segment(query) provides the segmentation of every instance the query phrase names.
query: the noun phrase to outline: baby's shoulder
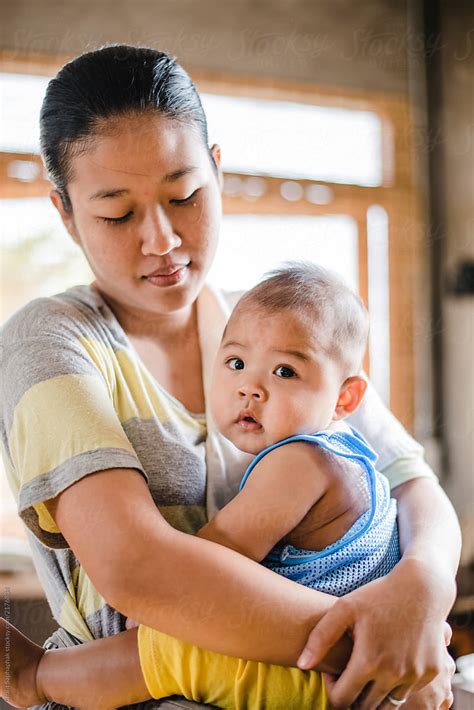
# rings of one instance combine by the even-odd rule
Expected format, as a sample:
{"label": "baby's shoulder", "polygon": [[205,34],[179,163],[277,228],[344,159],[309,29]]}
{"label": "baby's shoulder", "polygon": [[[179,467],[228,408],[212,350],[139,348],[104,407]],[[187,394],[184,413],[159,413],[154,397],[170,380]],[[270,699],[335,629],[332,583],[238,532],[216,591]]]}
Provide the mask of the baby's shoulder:
{"label": "baby's shoulder", "polygon": [[274,485],[282,484],[286,486],[290,485],[296,489],[304,487],[308,490],[314,490],[320,494],[325,490],[331,479],[331,460],[333,456],[314,443],[300,440],[296,440],[273,449],[264,455],[255,466],[252,476],[258,477],[260,481],[267,479]]}
{"label": "baby's shoulder", "polygon": [[[316,435],[310,439],[291,441],[268,452],[258,463],[260,475],[272,476],[274,480],[277,476],[288,478],[296,485],[303,483],[310,486],[324,487],[328,490],[335,486],[350,486],[366,475],[360,463],[340,455],[337,451],[325,448],[324,443],[324,437]],[[347,431],[344,428],[332,429],[330,433]]]}

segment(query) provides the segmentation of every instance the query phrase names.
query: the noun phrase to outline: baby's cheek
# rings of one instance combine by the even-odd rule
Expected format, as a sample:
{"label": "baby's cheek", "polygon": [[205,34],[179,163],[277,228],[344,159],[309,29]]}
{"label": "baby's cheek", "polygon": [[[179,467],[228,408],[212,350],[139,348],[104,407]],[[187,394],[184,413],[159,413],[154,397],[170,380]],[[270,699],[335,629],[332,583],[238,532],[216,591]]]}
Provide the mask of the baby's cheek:
{"label": "baby's cheek", "polygon": [[293,411],[283,407],[282,410],[275,419],[272,427],[275,440],[280,440],[288,437],[294,434],[297,428],[297,419]]}
{"label": "baby's cheek", "polygon": [[279,439],[286,438],[300,432],[306,422],[306,418],[301,408],[301,407],[296,406],[295,407],[291,401],[282,406],[278,416]]}

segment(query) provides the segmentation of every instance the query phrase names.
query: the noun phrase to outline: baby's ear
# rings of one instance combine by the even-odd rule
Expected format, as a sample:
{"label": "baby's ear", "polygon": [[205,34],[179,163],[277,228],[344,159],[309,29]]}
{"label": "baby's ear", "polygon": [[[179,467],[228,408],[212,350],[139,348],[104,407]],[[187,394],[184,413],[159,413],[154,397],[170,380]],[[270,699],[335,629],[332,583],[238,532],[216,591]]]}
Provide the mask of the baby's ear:
{"label": "baby's ear", "polygon": [[367,381],[361,376],[351,376],[345,380],[341,387],[338,400],[336,406],[333,416],[333,420],[338,420],[342,419],[356,411],[360,404],[365,394],[367,387]]}

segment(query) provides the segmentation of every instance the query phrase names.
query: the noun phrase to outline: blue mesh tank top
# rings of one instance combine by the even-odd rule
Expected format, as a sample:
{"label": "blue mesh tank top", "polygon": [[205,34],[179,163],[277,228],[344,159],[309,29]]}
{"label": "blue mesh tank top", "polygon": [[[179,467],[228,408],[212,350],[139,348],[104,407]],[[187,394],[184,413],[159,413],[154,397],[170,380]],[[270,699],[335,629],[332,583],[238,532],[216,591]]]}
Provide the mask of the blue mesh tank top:
{"label": "blue mesh tank top", "polygon": [[398,532],[396,516],[396,500],[390,498],[390,489],[386,477],[375,469],[376,454],[357,430],[351,427],[351,432],[319,432],[308,435],[296,435],[278,442],[259,453],[245,472],[240,485],[241,490],[255,466],[267,454],[274,449],[294,441],[306,441],[322,447],[326,451],[358,463],[364,471],[371,502],[369,507],[340,539],[320,551],[299,549],[289,545],[277,544],[261,563],[281,575],[306,586],[337,596],[342,596],[367,583],[388,573],[400,559]]}

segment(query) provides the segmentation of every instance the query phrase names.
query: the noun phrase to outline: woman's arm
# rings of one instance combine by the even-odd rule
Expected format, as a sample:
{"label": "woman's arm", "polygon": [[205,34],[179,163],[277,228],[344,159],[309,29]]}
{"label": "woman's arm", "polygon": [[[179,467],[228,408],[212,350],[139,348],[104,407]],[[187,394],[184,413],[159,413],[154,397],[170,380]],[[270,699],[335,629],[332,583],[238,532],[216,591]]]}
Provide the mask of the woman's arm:
{"label": "woman's arm", "polygon": [[430,595],[437,603],[439,612],[443,618],[447,616],[455,600],[456,590],[455,577],[460,558],[461,544],[461,534],[459,524],[454,510],[446,495],[439,485],[430,479],[419,478],[404,483],[393,490],[392,495],[397,499],[401,549],[403,556],[404,569],[416,576],[415,567],[419,572],[421,577],[429,589]]}
{"label": "woman's arm", "polygon": [[[221,546],[180,532],[169,526],[158,511],[142,476],[130,469],[113,469],[89,475],[72,485],[47,504],[61,531],[97,589],[114,608],[144,624],[202,647],[232,656],[282,665],[294,665],[309,633],[315,624],[334,602],[334,598],[296,584],[279,576],[237,553]],[[348,657],[349,646],[346,638],[320,668],[335,671],[343,668]]]}
{"label": "woman's arm", "polygon": [[[330,690],[330,698],[337,707],[348,707],[370,682],[374,683],[361,704],[362,708],[374,708],[396,687],[395,697],[402,697],[412,690],[422,687],[438,676],[440,683],[444,683],[444,676],[452,674],[452,663],[445,652],[446,630],[445,619],[455,599],[455,576],[460,550],[460,531],[452,506],[438,484],[428,478],[418,478],[398,486],[392,493],[398,500],[400,540],[403,555],[401,561],[388,576],[357,590],[338,601],[329,611],[311,634],[305,650],[310,653],[304,667],[312,667],[344,632],[351,631],[355,640],[353,653],[347,668]],[[415,707],[431,709],[429,698],[426,705],[422,700]]]}

